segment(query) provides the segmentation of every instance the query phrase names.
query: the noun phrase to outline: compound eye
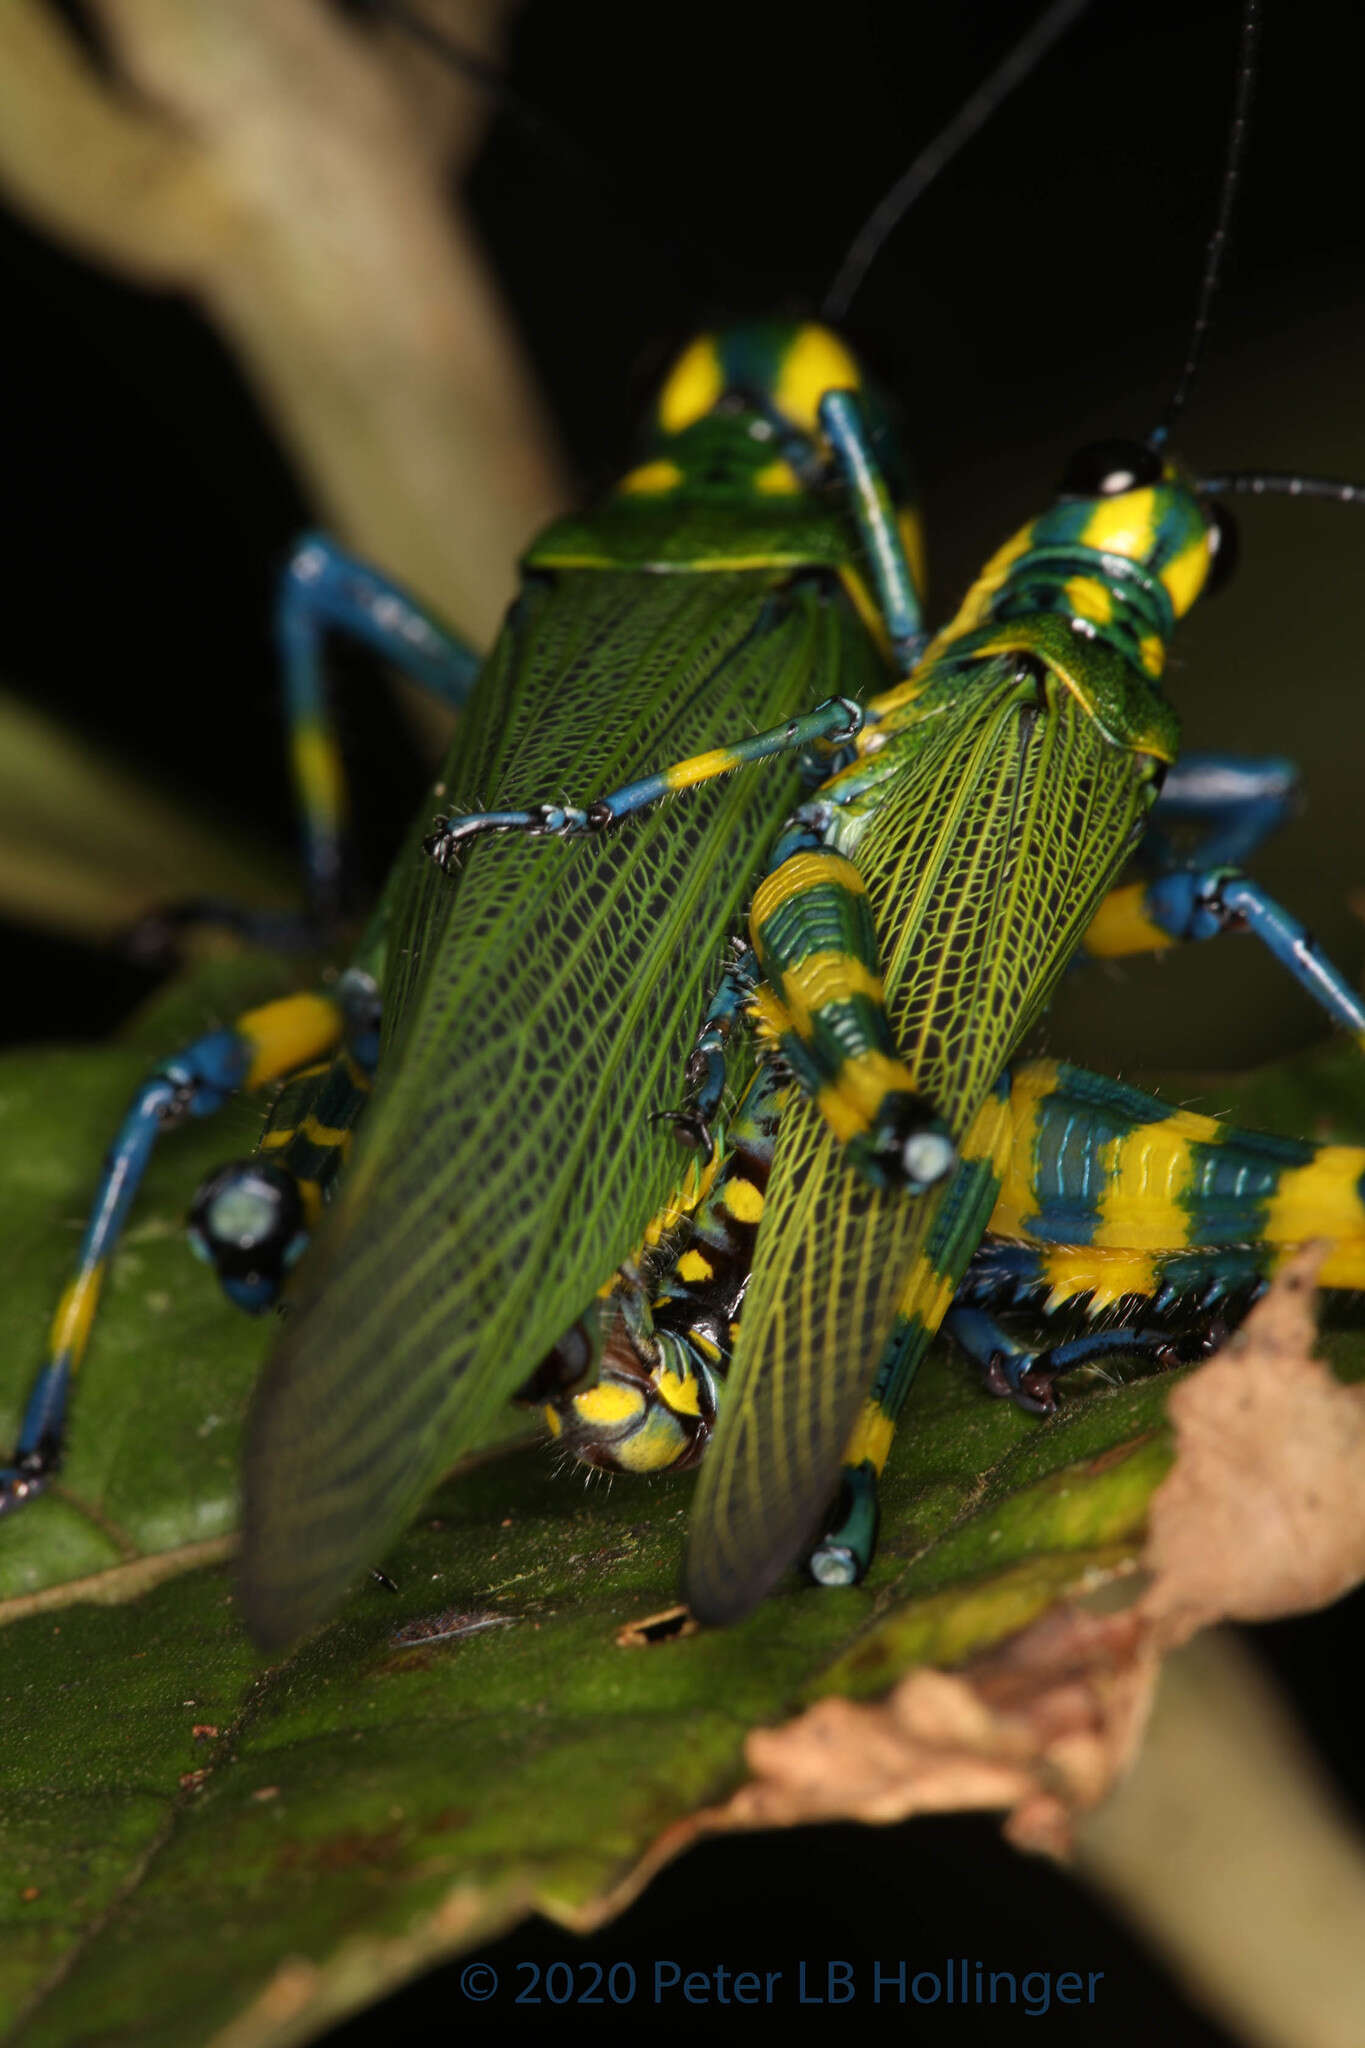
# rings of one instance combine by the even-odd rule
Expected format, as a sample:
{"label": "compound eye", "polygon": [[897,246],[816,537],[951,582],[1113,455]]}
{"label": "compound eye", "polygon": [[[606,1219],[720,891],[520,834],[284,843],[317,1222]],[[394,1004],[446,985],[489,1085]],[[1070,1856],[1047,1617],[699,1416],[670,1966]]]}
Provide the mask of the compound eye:
{"label": "compound eye", "polygon": [[1215,502],[1207,507],[1209,524],[1208,541],[1210,556],[1210,568],[1204,587],[1204,596],[1213,595],[1225,587],[1236,569],[1240,551],[1239,531],[1235,518],[1225,505]]}
{"label": "compound eye", "polygon": [[1060,487],[1062,496],[1078,498],[1101,498],[1115,496],[1160,482],[1163,472],[1163,460],[1158,451],[1143,443],[1116,438],[1094,443],[1078,451],[1068,463]]}

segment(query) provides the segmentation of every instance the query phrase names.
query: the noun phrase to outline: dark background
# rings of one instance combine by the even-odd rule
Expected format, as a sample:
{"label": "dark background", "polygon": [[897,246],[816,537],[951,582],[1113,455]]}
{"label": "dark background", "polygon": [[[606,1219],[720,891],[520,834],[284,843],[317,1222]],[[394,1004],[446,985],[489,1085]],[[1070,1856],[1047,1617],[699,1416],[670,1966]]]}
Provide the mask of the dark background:
{"label": "dark background", "polygon": [[[1005,0],[816,7],[693,0],[685,7],[531,2],[514,32],[508,71],[522,94],[583,145],[597,169],[582,176],[500,118],[474,178],[472,201],[585,491],[620,467],[661,345],[711,313],[811,309],[862,214],[1035,12]],[[1236,25],[1234,6],[1104,0],[941,181],[873,273],[848,327],[902,404],[928,519],[937,616],[992,546],[1044,502],[1071,447],[1101,434],[1148,429],[1181,361],[1224,148]],[[11,683],[186,794],[238,813],[287,846],[289,823],[266,627],[272,578],[292,536],[311,515],[229,360],[189,309],[111,283],[0,216],[6,312],[0,331],[6,421],[5,674]],[[991,1821],[944,1821],[712,1845],[675,1866],[617,1928],[584,1946],[543,1927],[513,1935],[501,1955],[677,1956],[680,1961],[981,1952],[1002,1966],[1106,1969],[1103,2017],[1042,2022],[1113,2042],[1219,2040],[1098,1906],[1047,1868],[1007,1854]],[[1355,10],[1322,1],[1270,9],[1247,176],[1210,352],[1177,444],[1195,467],[1300,466],[1365,476],[1365,283]],[[1191,744],[1292,752],[1305,766],[1309,810],[1256,864],[1359,974],[1365,935],[1347,897],[1365,882],[1363,511],[1277,503],[1244,508],[1241,577],[1187,627],[1169,678]],[[1053,1015],[1048,1047],[1120,1071],[1193,1063],[1237,1067],[1310,1041],[1316,1012],[1252,945],[1231,943],[1070,985]],[[147,985],[132,969],[62,943],[7,930],[6,1018],[12,1036],[99,1034]],[[1337,1685],[1363,1619],[1360,1598],[1324,1616],[1257,1632],[1339,1782],[1363,1800],[1357,1729]],[[385,2008],[381,2031],[402,2039],[485,2025],[516,2032],[504,2001],[482,2021],[439,1974]],[[400,817],[413,764],[383,714],[351,708],[347,718],[383,764],[369,802],[377,863]],[[979,2015],[911,2012],[911,2038],[984,2039]],[[748,2024],[712,2009],[700,2022],[723,2033]],[[337,2038],[357,2042],[382,2025],[371,2015]]]}

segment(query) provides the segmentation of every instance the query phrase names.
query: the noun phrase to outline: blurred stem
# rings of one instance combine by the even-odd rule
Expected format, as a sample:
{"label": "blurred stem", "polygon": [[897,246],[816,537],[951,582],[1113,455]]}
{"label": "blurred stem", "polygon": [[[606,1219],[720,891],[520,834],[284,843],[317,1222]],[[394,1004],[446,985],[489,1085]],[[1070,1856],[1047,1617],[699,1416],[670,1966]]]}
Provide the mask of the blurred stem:
{"label": "blurred stem", "polygon": [[[122,275],[192,296],[234,350],[327,524],[364,554],[403,580],[470,638],[487,645],[513,590],[516,553],[564,497],[547,427],[520,349],[467,224],[446,188],[450,165],[470,158],[491,112],[489,97],[390,35],[362,36],[318,0],[92,0],[92,13],[106,37],[113,75],[97,70],[45,0],[5,0],[0,10],[0,188],[31,221]],[[493,56],[507,0],[428,0],[431,16]]]}
{"label": "blurred stem", "polygon": [[1194,1999],[1254,2048],[1358,2048],[1365,2026],[1365,1978],[1360,1933],[1365,1924],[1365,1845],[1343,1816],[1281,1698],[1249,1648],[1228,1630],[1199,1636],[1167,1661],[1148,1737],[1130,1777],[1078,1830],[1076,1865],[1155,1943]]}

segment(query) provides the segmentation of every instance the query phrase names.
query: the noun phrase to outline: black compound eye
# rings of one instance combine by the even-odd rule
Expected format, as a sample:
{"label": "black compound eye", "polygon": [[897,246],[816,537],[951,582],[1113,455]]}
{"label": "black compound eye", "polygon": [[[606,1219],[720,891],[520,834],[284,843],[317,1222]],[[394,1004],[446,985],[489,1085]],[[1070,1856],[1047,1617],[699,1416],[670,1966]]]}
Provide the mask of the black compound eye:
{"label": "black compound eye", "polygon": [[1226,586],[1237,566],[1240,550],[1239,532],[1235,518],[1225,505],[1215,502],[1207,507],[1209,526],[1210,569],[1204,586],[1204,596],[1213,595]]}
{"label": "black compound eye", "polygon": [[1163,459],[1158,451],[1143,443],[1116,438],[1094,443],[1078,451],[1068,463],[1060,487],[1062,496],[1081,498],[1110,497],[1157,483],[1163,475]]}

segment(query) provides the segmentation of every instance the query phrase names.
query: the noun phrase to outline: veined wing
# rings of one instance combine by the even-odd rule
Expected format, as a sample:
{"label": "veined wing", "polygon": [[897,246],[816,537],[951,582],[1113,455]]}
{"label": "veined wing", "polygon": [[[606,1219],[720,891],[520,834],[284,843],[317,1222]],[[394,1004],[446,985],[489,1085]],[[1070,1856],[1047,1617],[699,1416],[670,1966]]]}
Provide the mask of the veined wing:
{"label": "veined wing", "polygon": [[[268,1645],[289,1641],[327,1612],[354,1576],[382,1552],[422,1494],[532,1370],[634,1244],[680,1167],[676,1141],[646,1119],[678,1099],[684,1062],[727,936],[794,793],[794,774],[779,763],[700,789],[597,840],[566,843],[506,837],[474,843],[455,885],[420,862],[410,904],[397,917],[385,990],[394,1012],[379,1083],[347,1183],[300,1275],[298,1304],[258,1391],[247,1448],[244,1596],[253,1629]],[[808,583],[780,591],[773,576],[597,574],[528,588],[481,689],[476,718],[440,802],[444,810],[509,807],[560,794],[587,797],[733,735],[773,723],[835,689],[871,687],[884,671],[850,614]]]}
{"label": "veined wing", "polygon": [[[1131,847],[1146,807],[1139,758],[1112,748],[1080,705],[1063,691],[1049,709],[1020,694],[1010,659],[996,663],[954,710],[928,723],[896,778],[884,786],[856,850],[883,945],[888,1013],[918,1087],[936,1102],[960,1141],[1076,946],[1095,904]],[[985,1222],[962,1195],[960,1174],[926,1199],[873,1190],[854,1179],[839,1145],[809,1102],[799,1100],[781,1125],[723,1416],[702,1473],[692,1518],[686,1593],[699,1618],[734,1619],[755,1605],[811,1539],[834,1490],[843,1450],[900,1306],[936,1329]]]}

